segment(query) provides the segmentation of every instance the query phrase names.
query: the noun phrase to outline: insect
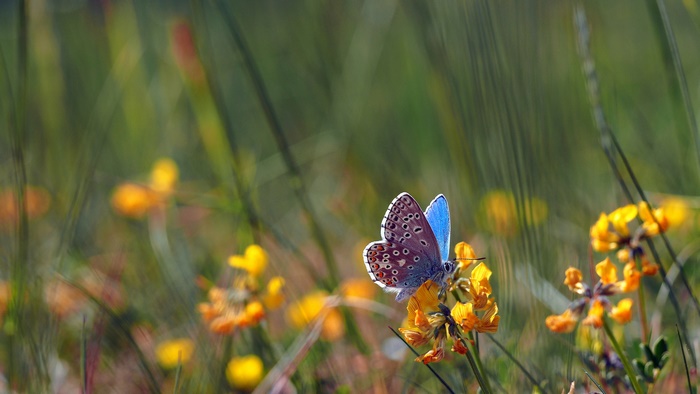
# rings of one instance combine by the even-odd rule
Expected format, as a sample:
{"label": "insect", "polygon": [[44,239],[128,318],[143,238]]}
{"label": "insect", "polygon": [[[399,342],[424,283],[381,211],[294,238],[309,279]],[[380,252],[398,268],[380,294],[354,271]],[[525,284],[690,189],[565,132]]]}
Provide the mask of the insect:
{"label": "insect", "polygon": [[410,297],[426,281],[430,279],[444,288],[448,277],[452,275],[456,267],[455,262],[448,259],[450,240],[450,219],[447,201],[443,194],[438,195],[428,206],[424,214],[417,202],[410,194],[403,192],[394,199],[389,206],[381,224],[381,232],[382,240],[369,243],[363,251],[364,261],[371,279],[386,291],[398,293],[395,299],[400,302]]}

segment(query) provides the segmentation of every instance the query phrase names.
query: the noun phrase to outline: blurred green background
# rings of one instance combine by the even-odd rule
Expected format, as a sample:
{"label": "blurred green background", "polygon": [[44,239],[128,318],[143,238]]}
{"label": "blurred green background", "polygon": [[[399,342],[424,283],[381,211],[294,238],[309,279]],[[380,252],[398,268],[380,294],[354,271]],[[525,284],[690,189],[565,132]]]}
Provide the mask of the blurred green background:
{"label": "blurred green background", "polygon": [[[544,317],[564,310],[570,298],[561,280],[567,266],[589,267],[588,231],[599,215],[627,202],[602,150],[578,50],[574,9],[584,10],[591,36],[590,51],[598,72],[602,108],[645,191],[656,204],[669,195],[680,195],[694,209],[699,185],[698,156],[680,96],[655,2],[485,1],[277,1],[233,2],[32,0],[0,2],[0,95],[4,133],[0,133],[0,188],[14,190],[23,183],[46,189],[51,201],[48,213],[25,226],[9,223],[0,234],[0,276],[5,280],[21,278],[30,294],[38,294],[57,275],[73,279],[86,269],[120,266],[120,284],[128,295],[129,319],[150,324],[156,337],[188,334],[201,325],[194,306],[205,297],[194,281],[198,274],[215,281],[224,275],[226,257],[257,241],[270,250],[270,272],[287,278],[287,298],[299,297],[311,286],[334,289],[323,247],[325,242],[341,278],[367,278],[360,253],[366,243],[379,238],[379,224],[389,202],[402,190],[410,193],[425,207],[434,196],[444,192],[450,204],[453,242],[468,241],[489,264],[502,318],[497,338],[540,379],[550,379],[556,392],[581,374],[568,337],[544,332]],[[152,164],[160,157],[172,157],[181,171],[175,206],[169,208],[162,231],[149,222],[126,219],[114,213],[109,201],[115,187],[125,181],[145,182]],[[23,344],[13,351],[6,329],[4,362],[16,357],[19,370],[33,371],[53,356],[67,360],[76,376],[80,319],[67,326],[51,318],[40,303],[24,311]],[[696,0],[668,1],[669,19],[678,43],[692,103],[698,103],[700,14]],[[494,348],[486,363],[507,391],[528,386],[521,373]],[[372,316],[358,328],[375,353],[391,331],[366,327],[400,326],[401,320]],[[688,225],[669,236],[679,251],[692,240],[697,226],[692,215]],[[285,330],[283,318],[270,328],[285,348],[294,336]],[[663,329],[675,336],[673,311],[662,305]],[[417,367],[409,359],[401,367],[406,381]],[[403,313],[390,295],[381,295],[380,301]],[[645,281],[651,294],[657,294],[659,278]],[[341,354],[358,352],[349,345],[335,349]],[[697,317],[691,313],[690,328],[697,333]],[[633,322],[628,335],[638,337],[639,329]],[[367,390],[371,383],[354,385],[355,390]],[[252,60],[259,83],[248,66]],[[690,284],[698,282],[691,267]],[[310,277],[309,264],[320,280]]]}

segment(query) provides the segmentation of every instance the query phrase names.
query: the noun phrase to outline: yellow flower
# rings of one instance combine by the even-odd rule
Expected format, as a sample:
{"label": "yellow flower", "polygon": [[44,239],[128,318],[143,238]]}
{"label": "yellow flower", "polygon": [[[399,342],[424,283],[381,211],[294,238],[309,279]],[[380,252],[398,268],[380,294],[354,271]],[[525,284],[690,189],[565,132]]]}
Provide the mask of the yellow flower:
{"label": "yellow flower", "polygon": [[262,360],[254,354],[241,357],[235,357],[227,364],[226,375],[228,381],[234,389],[245,391],[252,391],[261,381],[264,375],[264,368]]}
{"label": "yellow flower", "polygon": [[545,323],[548,329],[556,333],[569,333],[573,331],[578,321],[579,316],[574,314],[569,308],[563,314],[559,315],[551,315],[546,318]]}
{"label": "yellow flower", "polygon": [[473,307],[472,303],[465,303],[457,302],[453,308],[451,314],[456,323],[461,327],[464,332],[470,331],[479,323],[479,319],[477,315],[473,312]]}
{"label": "yellow flower", "polygon": [[620,242],[620,236],[617,234],[609,230],[609,221],[608,217],[605,213],[601,213],[596,223],[591,227],[590,232],[591,243],[594,250],[601,252],[606,252],[618,249],[618,242]]}
{"label": "yellow flower", "polygon": [[477,332],[484,333],[494,333],[497,331],[500,320],[500,316],[497,315],[498,311],[497,303],[496,305],[495,301],[486,311],[484,315],[479,320],[474,328]]}
{"label": "yellow flower", "polygon": [[435,335],[435,327],[428,316],[439,311],[439,301],[437,296],[439,287],[433,282],[428,280],[411,296],[406,308],[408,313],[406,321],[406,327],[400,327],[399,330],[404,336],[408,343],[414,346],[419,346],[428,343]]}
{"label": "yellow flower", "polygon": [[329,341],[336,341],[342,338],[345,334],[345,322],[343,317],[340,311],[336,308],[332,308],[328,313],[325,318],[322,325],[321,336],[324,340]]}
{"label": "yellow flower", "polygon": [[686,200],[678,197],[668,197],[661,202],[661,207],[668,222],[669,227],[677,227],[686,221],[690,214],[688,204]]}
{"label": "yellow flower", "polygon": [[374,285],[371,281],[367,281],[365,278],[361,279],[358,278],[346,279],[341,286],[341,292],[344,297],[352,298],[373,299],[376,293],[377,286]]}
{"label": "yellow flower", "polygon": [[603,304],[599,299],[594,299],[588,313],[588,315],[582,322],[583,325],[589,325],[595,328],[601,328],[603,325],[603,320],[602,320],[605,309]]}
{"label": "yellow flower", "polygon": [[[303,328],[313,321],[327,308],[326,303],[329,294],[324,291],[318,290],[306,295],[307,296],[289,306],[286,313],[287,321],[294,327],[298,329]],[[322,328],[322,338],[330,341],[340,339],[344,334],[344,321],[341,314],[333,307],[325,316]]]}
{"label": "yellow flower", "polygon": [[666,231],[669,226],[669,221],[664,212],[663,208],[657,208],[652,211],[646,202],[643,201],[639,203],[639,215],[643,222],[643,227],[645,231],[645,235],[648,237],[652,237]]}
{"label": "yellow flower", "polygon": [[570,288],[570,290],[575,292],[582,295],[583,290],[583,286],[582,282],[583,276],[580,270],[573,267],[569,267],[565,273],[565,279],[564,283]]}
{"label": "yellow flower", "polygon": [[481,211],[485,212],[487,225],[493,233],[506,237],[515,235],[517,232],[517,211],[514,197],[512,193],[501,190],[495,190],[486,194],[481,201]]}
{"label": "yellow flower", "polygon": [[268,256],[264,249],[260,246],[253,243],[246,248],[244,255],[238,255],[230,256],[228,262],[232,267],[246,270],[251,275],[258,278],[264,271],[268,262]]}
{"label": "yellow flower", "polygon": [[631,321],[632,313],[632,309],[633,301],[629,298],[625,298],[618,302],[617,306],[613,307],[609,315],[613,319],[620,324],[625,324]]}
{"label": "yellow flower", "polygon": [[637,290],[639,286],[641,278],[641,273],[638,271],[634,262],[630,262],[625,265],[623,272],[625,279],[618,284],[622,292],[629,292]]}
{"label": "yellow flower", "polygon": [[464,269],[470,265],[475,261],[477,257],[472,247],[468,243],[464,242],[460,242],[456,244],[454,249],[456,257],[456,261],[458,262],[458,267],[457,271],[460,272]]}
{"label": "yellow flower", "polygon": [[244,328],[256,325],[266,317],[266,312],[261,301],[256,297],[255,283],[250,283],[249,277],[246,277],[241,280],[235,281],[233,287],[227,289],[216,287],[209,288],[208,296],[209,302],[205,303],[200,303],[197,308],[202,317],[205,322],[209,323],[209,328],[212,332],[223,335],[232,334],[236,328]]}
{"label": "yellow flower", "polygon": [[180,364],[184,364],[189,361],[194,351],[194,345],[193,341],[187,338],[181,338],[162,342],[156,348],[156,357],[160,366],[165,369],[171,369],[175,368]]}
{"label": "yellow flower", "polygon": [[630,250],[626,248],[618,250],[617,255],[618,260],[622,263],[626,263],[630,261]]}
{"label": "yellow flower", "polygon": [[263,299],[266,308],[271,309],[276,309],[280,307],[284,301],[284,296],[282,290],[285,284],[285,279],[279,276],[271,278],[267,285],[267,292]]}
{"label": "yellow flower", "polygon": [[117,187],[112,196],[111,203],[114,210],[121,215],[136,219],[141,218],[151,209],[157,200],[152,190],[144,186],[132,183],[124,183]]}
{"label": "yellow flower", "polygon": [[612,284],[617,282],[617,267],[613,264],[609,258],[605,258],[605,259],[597,264],[595,268],[596,272],[600,279],[603,284]]}
{"label": "yellow flower", "polygon": [[250,323],[249,325],[254,325],[260,322],[265,316],[265,311],[261,302],[257,301],[249,302],[245,307],[245,315]]}
{"label": "yellow flower", "polygon": [[166,158],[162,158],[157,160],[152,169],[150,177],[150,186],[155,192],[167,195],[171,193],[178,180],[179,172],[177,165],[172,159]]}
{"label": "yellow flower", "polygon": [[630,233],[629,231],[628,224],[630,221],[634,220],[638,213],[637,207],[633,204],[630,204],[619,208],[609,214],[608,218],[616,232],[622,237],[629,237]]}
{"label": "yellow flower", "polygon": [[489,296],[491,295],[492,289],[489,280],[492,273],[484,263],[480,263],[471,272],[469,292],[470,300],[468,300],[474,304],[474,309],[479,310],[483,310],[490,306]]}

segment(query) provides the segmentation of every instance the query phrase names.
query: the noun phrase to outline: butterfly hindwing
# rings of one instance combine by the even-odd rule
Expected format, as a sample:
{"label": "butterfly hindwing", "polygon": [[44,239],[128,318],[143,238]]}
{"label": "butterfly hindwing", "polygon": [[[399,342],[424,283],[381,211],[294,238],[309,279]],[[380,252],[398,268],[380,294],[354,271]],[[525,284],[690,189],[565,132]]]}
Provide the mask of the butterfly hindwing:
{"label": "butterfly hindwing", "polygon": [[448,204],[444,195],[440,194],[429,204],[425,212],[425,215],[437,240],[440,252],[441,261],[447,261],[449,258],[450,236],[450,218]]}
{"label": "butterfly hindwing", "polygon": [[397,300],[401,301],[411,295],[422,283],[431,278],[442,269],[442,263],[439,246],[430,224],[415,199],[407,193],[402,193],[393,200],[388,209],[382,222],[382,240],[370,243],[365,249],[363,254],[367,269],[372,279],[385,290],[399,292]]}

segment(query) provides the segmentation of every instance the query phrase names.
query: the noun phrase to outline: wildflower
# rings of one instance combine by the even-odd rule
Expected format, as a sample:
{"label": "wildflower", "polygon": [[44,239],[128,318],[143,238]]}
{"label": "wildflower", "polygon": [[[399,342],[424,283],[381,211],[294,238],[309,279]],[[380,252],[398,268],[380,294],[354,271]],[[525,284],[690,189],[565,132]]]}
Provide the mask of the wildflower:
{"label": "wildflower", "polygon": [[373,299],[376,293],[377,287],[373,285],[373,283],[369,282],[364,279],[355,278],[351,278],[344,281],[341,286],[341,292],[344,297],[350,298]]}
{"label": "wildflower", "polygon": [[493,301],[490,297],[492,290],[489,280],[492,273],[483,262],[481,263],[472,270],[470,278],[468,279],[469,285],[468,290],[465,294],[468,301],[473,303],[476,310],[483,310],[489,307]]}
{"label": "wildflower", "polygon": [[145,216],[151,209],[164,203],[171,194],[178,180],[178,168],[174,161],[168,158],[160,158],[154,165],[151,172],[150,181],[149,185],[143,185],[131,182],[123,183],[117,186],[112,196],[111,203],[114,210],[118,213],[124,216],[135,219],[139,219]]}
{"label": "wildflower", "polygon": [[601,213],[597,222],[591,228],[589,232],[593,249],[600,252],[607,252],[616,250],[630,242],[630,231],[628,225],[637,215],[638,211],[635,205],[631,204],[626,206],[619,208],[609,214]]}
{"label": "wildflower", "polygon": [[266,268],[268,261],[268,256],[264,249],[260,246],[253,243],[246,248],[244,255],[236,255],[229,257],[228,263],[233,267],[245,270],[251,275],[258,278]]}
{"label": "wildflower", "polygon": [[614,306],[609,314],[610,317],[620,324],[625,324],[631,321],[632,314],[632,310],[631,310],[633,302],[631,298],[626,298],[619,301],[617,305],[618,306]]}
{"label": "wildflower", "polygon": [[178,180],[179,172],[177,165],[171,158],[162,158],[157,160],[152,169],[150,177],[150,186],[152,190],[158,193],[166,195],[171,193]]}
{"label": "wildflower", "polygon": [[657,235],[666,231],[669,226],[669,222],[666,216],[665,216],[663,208],[651,209],[646,202],[643,201],[639,203],[639,215],[643,222],[643,228],[647,237],[651,237]]}
{"label": "wildflower", "polygon": [[548,215],[548,207],[545,201],[535,197],[531,198],[524,198],[520,207],[516,204],[516,199],[512,192],[501,190],[493,190],[486,194],[481,201],[481,211],[485,213],[485,222],[487,227],[494,233],[506,237],[514,236],[518,231],[518,223],[521,222],[529,226],[536,226],[544,222]]}
{"label": "wildflower", "polygon": [[610,302],[609,297],[619,293],[632,291],[638,288],[641,275],[632,261],[625,266],[623,280],[618,281],[617,268],[607,257],[596,265],[595,270],[600,279],[596,285],[592,288],[580,280],[581,276],[580,271],[574,268],[567,269],[564,283],[574,292],[583,296],[572,302],[562,315],[550,315],[545,320],[546,327],[555,333],[567,333],[573,331],[586,306],[590,305],[587,316],[581,323],[598,329],[603,326],[603,314],[608,310],[608,315],[616,321],[622,324],[629,322],[631,318],[632,299],[626,299],[614,306]]}
{"label": "wildflower", "polygon": [[176,368],[179,365],[187,363],[190,359],[194,351],[194,342],[188,338],[178,338],[160,343],[156,348],[156,358],[159,364],[162,368],[167,370]]}
{"label": "wildflower", "polygon": [[582,281],[583,277],[581,271],[573,267],[569,267],[565,273],[565,279],[564,283],[568,286],[570,290],[579,294],[582,294],[584,288]]}
{"label": "wildflower", "polygon": [[433,346],[431,350],[415,359],[426,364],[442,360],[445,355],[445,348],[447,339],[452,339],[454,343],[451,350],[464,355],[468,349],[463,342],[463,333],[473,330],[494,333],[497,329],[500,317],[496,315],[498,310],[495,302],[481,318],[474,313],[474,304],[457,302],[452,311],[441,303],[438,298],[439,287],[431,281],[426,281],[409,300],[407,307],[408,316],[405,327],[398,328],[408,343],[414,346],[426,344],[433,340]]}
{"label": "wildflower", "polygon": [[227,380],[234,389],[245,391],[252,391],[261,381],[264,375],[264,367],[261,359],[253,354],[245,356],[232,358],[227,365],[226,372]]}
{"label": "wildflower", "polygon": [[468,243],[464,242],[460,242],[456,244],[454,249],[456,257],[455,259],[457,263],[457,268],[455,271],[455,277],[458,277],[462,271],[468,267],[475,261],[476,261],[477,257],[472,247]]}
{"label": "wildflower", "polygon": [[[26,186],[24,192],[24,209],[28,218],[33,219],[43,216],[49,209],[51,200],[47,191],[42,188],[31,186]],[[7,189],[0,191],[0,225],[14,225],[19,219],[19,206],[15,189]]]}
{"label": "wildflower", "polygon": [[501,190],[495,190],[486,194],[481,201],[482,212],[486,213],[486,222],[491,231],[496,234],[507,237],[515,235],[517,231],[517,212],[514,197],[512,193]]}
{"label": "wildflower", "polygon": [[285,282],[284,278],[278,276],[271,278],[267,285],[267,292],[263,299],[265,307],[269,309],[276,309],[280,307],[284,301],[284,296],[282,292]]}
{"label": "wildflower", "polygon": [[301,299],[291,305],[287,310],[286,317],[288,322],[294,327],[298,329],[303,328],[320,317],[324,318],[322,325],[321,337],[326,340],[333,341],[341,338],[345,334],[344,320],[341,313],[335,308],[326,305],[329,297],[328,293],[322,290],[318,290],[308,294]]}
{"label": "wildflower", "polygon": [[660,205],[663,209],[664,216],[668,222],[668,227],[676,227],[682,224],[690,215],[688,204],[685,199],[678,197],[668,197],[662,201]]}
{"label": "wildflower", "polygon": [[115,211],[121,215],[136,219],[144,216],[153,205],[156,198],[152,191],[148,188],[144,186],[132,183],[125,183],[118,186],[112,196],[111,204]]}
{"label": "wildflower", "polygon": [[239,286],[228,289],[216,287],[211,288],[208,293],[209,303],[199,303],[198,309],[203,318],[209,325],[211,331],[218,334],[231,334],[238,327],[244,328],[256,325],[265,317],[265,312],[260,302],[254,301],[247,302],[251,297],[249,290]]}
{"label": "wildflower", "polygon": [[553,332],[558,333],[569,333],[573,331],[577,324],[580,316],[579,314],[575,314],[571,309],[567,309],[560,315],[551,315],[546,318],[545,323],[547,327]]}

